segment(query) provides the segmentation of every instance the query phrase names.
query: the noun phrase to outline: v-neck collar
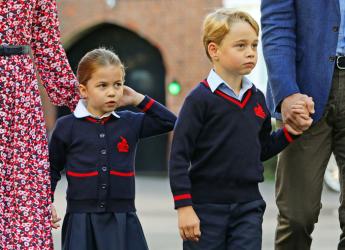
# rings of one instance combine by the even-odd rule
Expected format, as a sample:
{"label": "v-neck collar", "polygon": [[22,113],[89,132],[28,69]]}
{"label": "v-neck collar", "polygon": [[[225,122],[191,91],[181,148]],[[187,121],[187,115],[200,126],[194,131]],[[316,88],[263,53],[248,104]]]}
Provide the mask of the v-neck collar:
{"label": "v-neck collar", "polygon": [[[244,95],[244,99],[243,97],[242,101],[237,100],[237,99],[230,96],[218,89],[213,92],[214,93],[219,96],[233,103],[238,106],[242,109],[244,108],[250,99],[252,95],[252,89],[251,87]],[[206,79],[202,81],[202,85],[203,84],[208,88],[210,89],[210,87]]]}

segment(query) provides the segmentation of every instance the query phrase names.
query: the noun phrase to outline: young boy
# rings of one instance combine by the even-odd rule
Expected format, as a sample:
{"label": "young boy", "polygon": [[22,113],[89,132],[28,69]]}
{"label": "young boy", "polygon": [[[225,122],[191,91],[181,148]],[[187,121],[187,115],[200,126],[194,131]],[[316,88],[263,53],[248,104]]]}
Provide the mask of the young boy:
{"label": "young boy", "polygon": [[[243,75],[250,74],[257,62],[257,51],[259,27],[255,20],[244,12],[221,9],[208,15],[205,20],[203,30],[203,40],[206,53],[213,66],[207,78],[195,87],[187,97],[180,112],[175,128],[170,161],[170,182],[178,215],[180,235],[184,241],[182,249],[205,249],[209,250],[236,249],[261,249],[262,233],[262,220],[265,209],[265,203],[259,191],[258,183],[263,181],[263,166],[261,162],[277,154],[296,138],[285,128],[271,134],[271,118],[265,103],[265,96]],[[295,114],[308,119],[308,112],[303,101],[293,106]]]}

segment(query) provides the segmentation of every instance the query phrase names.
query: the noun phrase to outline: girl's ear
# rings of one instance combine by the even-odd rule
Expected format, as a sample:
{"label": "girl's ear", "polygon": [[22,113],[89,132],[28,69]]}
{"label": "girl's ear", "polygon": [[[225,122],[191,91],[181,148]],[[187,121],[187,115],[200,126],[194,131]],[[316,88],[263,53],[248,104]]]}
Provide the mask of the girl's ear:
{"label": "girl's ear", "polygon": [[218,53],[219,47],[216,43],[212,42],[211,41],[208,45],[207,50],[208,48],[208,52],[212,60],[217,61],[218,61]]}
{"label": "girl's ear", "polygon": [[81,84],[80,83],[78,87],[81,95],[85,100],[87,97],[87,89],[85,85]]}

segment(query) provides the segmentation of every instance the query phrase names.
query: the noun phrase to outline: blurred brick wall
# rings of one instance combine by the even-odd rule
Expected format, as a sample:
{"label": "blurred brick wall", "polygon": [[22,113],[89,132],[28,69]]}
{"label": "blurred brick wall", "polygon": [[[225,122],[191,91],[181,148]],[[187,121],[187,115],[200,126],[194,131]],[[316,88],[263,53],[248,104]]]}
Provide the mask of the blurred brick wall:
{"label": "blurred brick wall", "polygon": [[116,6],[112,9],[106,4],[106,0],[58,0],[58,4],[62,39],[66,50],[75,41],[82,36],[83,32],[101,23],[112,23],[126,28],[138,34],[160,50],[165,64],[166,72],[166,85],[175,78],[182,84],[182,93],[177,96],[171,96],[168,92],[166,103],[169,108],[177,114],[185,96],[196,83],[200,81],[203,77],[207,76],[210,66],[209,62],[204,52],[201,40],[201,27],[204,16],[209,12],[217,8],[222,6],[222,0],[117,0]]}

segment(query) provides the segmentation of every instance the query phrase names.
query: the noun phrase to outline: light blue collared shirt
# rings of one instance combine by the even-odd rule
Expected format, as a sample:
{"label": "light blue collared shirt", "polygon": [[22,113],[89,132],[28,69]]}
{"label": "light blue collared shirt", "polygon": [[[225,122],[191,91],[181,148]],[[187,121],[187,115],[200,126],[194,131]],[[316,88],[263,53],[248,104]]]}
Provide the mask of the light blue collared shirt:
{"label": "light blue collared shirt", "polygon": [[339,33],[337,49],[337,54],[340,55],[345,55],[345,0],[339,0],[340,9],[341,17],[341,23],[339,27]]}
{"label": "light blue collared shirt", "polygon": [[76,118],[92,117],[96,119],[101,119],[107,117],[108,117],[111,115],[115,116],[116,118],[120,118],[120,116],[114,111],[107,113],[105,113],[102,117],[98,117],[94,115],[93,115],[87,110],[86,101],[82,99],[80,99],[76,107],[74,112],[73,113]]}
{"label": "light blue collared shirt", "polygon": [[253,84],[245,77],[244,78],[243,76],[241,89],[238,95],[236,95],[233,89],[213,70],[212,68],[207,78],[207,81],[209,85],[212,92],[213,92],[217,89],[221,90],[223,92],[231,97],[232,97],[240,101],[242,100],[243,96],[248,90],[252,88]]}

